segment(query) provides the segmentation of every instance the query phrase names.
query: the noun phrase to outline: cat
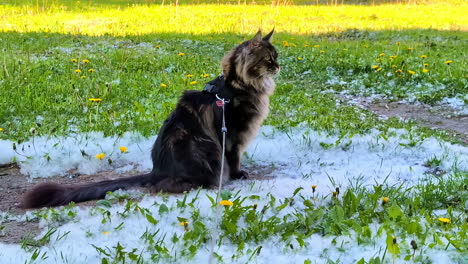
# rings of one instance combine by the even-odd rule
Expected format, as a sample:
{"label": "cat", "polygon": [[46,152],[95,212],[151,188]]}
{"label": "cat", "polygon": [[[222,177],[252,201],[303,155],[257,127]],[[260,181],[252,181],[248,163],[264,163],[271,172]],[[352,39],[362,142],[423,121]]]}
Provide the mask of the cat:
{"label": "cat", "polygon": [[248,178],[248,173],[240,169],[240,157],[257,133],[269,110],[269,97],[273,94],[275,87],[273,77],[279,73],[278,54],[272,43],[273,30],[263,38],[260,31],[251,39],[241,43],[224,56],[221,63],[222,71],[220,78],[222,84],[217,94],[205,90],[201,91],[189,90],[184,92],[173,111],[164,122],[152,149],[153,170],[147,174],[106,181],[76,185],[62,185],[54,183],[45,183],[39,184],[25,194],[19,204],[19,208],[35,208],[65,205],[71,202],[79,202],[104,198],[107,192],[141,186],[149,186],[156,192],[180,193],[201,187],[211,187],[219,183],[222,155],[222,133],[221,129],[223,116],[222,107],[217,106],[220,102],[219,97],[229,97],[225,105],[226,145],[224,168],[221,180]]}

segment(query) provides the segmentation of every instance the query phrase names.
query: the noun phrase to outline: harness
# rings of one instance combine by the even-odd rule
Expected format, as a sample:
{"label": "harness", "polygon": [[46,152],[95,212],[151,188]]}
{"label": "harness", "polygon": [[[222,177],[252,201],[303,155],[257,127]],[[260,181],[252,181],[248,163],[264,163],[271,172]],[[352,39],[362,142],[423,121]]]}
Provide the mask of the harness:
{"label": "harness", "polygon": [[233,96],[232,92],[227,89],[226,90],[224,75],[222,74],[216,78],[205,84],[204,91],[205,91],[209,93],[216,94],[217,99],[226,102],[224,103],[229,103]]}
{"label": "harness", "polygon": [[[227,88],[226,90],[224,75],[222,74],[216,78],[206,84],[204,88],[204,91],[209,92],[207,93],[215,94],[217,100],[216,103],[217,106],[222,108],[222,128],[221,132],[222,132],[224,137],[226,132],[227,134],[227,129],[225,125],[225,104],[229,103],[233,96],[232,92],[230,92]],[[224,149],[223,152],[224,154]]]}

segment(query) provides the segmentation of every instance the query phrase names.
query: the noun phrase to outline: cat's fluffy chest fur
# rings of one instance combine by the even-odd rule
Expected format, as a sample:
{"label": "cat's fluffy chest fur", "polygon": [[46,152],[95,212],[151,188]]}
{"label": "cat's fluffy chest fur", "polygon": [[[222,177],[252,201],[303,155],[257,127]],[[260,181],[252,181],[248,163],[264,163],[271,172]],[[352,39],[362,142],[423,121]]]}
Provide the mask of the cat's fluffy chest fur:
{"label": "cat's fluffy chest fur", "polygon": [[[227,107],[227,111],[233,111],[227,124],[229,133],[228,134],[227,147],[228,151],[232,148],[232,144],[239,144],[239,151],[244,152],[247,146],[253,139],[256,136],[261,125],[266,118],[269,112],[269,98],[267,94],[263,94],[247,100],[242,100],[242,98],[234,98],[232,101],[232,105]],[[240,122],[244,122],[249,125],[241,125]],[[235,127],[232,123],[237,124]]]}

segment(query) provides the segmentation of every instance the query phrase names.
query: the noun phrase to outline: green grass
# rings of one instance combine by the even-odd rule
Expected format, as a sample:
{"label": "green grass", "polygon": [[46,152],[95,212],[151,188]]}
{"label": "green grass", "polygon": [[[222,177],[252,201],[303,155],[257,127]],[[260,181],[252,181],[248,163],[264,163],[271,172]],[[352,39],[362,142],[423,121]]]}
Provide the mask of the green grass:
{"label": "green grass", "polygon": [[[432,263],[430,256],[426,252],[430,249],[444,250],[453,249],[451,259],[455,263],[463,263],[463,255],[466,250],[467,229],[466,216],[456,204],[467,202],[467,195],[462,193],[468,178],[466,173],[455,173],[446,181],[433,184],[437,187],[435,193],[442,192],[442,196],[434,196],[434,190],[426,187],[405,188],[401,186],[377,185],[369,189],[363,188],[358,183],[341,194],[320,196],[308,189],[299,188],[282,200],[270,195],[263,197],[252,195],[243,196],[229,191],[222,192],[223,199],[232,200],[233,206],[224,206],[219,224],[219,244],[237,245],[237,249],[232,256],[221,253],[228,263],[250,255],[253,260],[265,244],[274,237],[275,244],[282,246],[285,254],[293,254],[311,246],[307,242],[314,234],[335,239],[334,244],[340,251],[339,238],[373,250],[375,254],[372,258],[362,259],[356,263],[389,263],[393,260],[410,260],[414,263]],[[107,235],[126,227],[124,219],[141,217],[155,228],[151,231],[147,229],[139,238],[145,242],[146,248],[126,248],[119,242],[113,248],[93,246],[103,259],[102,263],[113,263],[149,261],[164,263],[181,259],[192,260],[201,248],[206,249],[207,241],[211,240],[214,216],[200,210],[197,205],[201,200],[210,199],[213,210],[217,205],[213,196],[204,197],[199,191],[193,196],[185,195],[170,201],[163,199],[147,207],[141,206],[138,201],[125,195],[113,194],[106,200],[99,201],[97,205],[91,208],[90,215],[101,217],[103,225],[117,219],[114,230],[107,224]],[[77,208],[73,204],[67,207],[43,209],[34,214],[37,218],[49,223],[75,221]],[[168,221],[167,215],[174,213],[185,216],[176,218],[183,226],[184,232],[164,232],[158,221]],[[50,241],[50,235],[57,230],[52,228],[41,238],[24,240],[23,247],[31,252],[37,252],[37,246]],[[451,221],[447,224],[442,223],[435,209],[448,208],[444,214]],[[327,249],[324,249],[320,259],[335,263],[342,263],[338,260],[327,255]],[[458,201],[447,205],[443,204],[448,196]],[[110,209],[118,203],[123,206],[116,211]],[[416,248],[410,244],[410,240],[414,241]],[[220,256],[217,263],[224,263]],[[379,246],[381,241],[385,241],[384,246]],[[252,245],[258,246],[252,251]],[[345,251],[346,245],[341,245]],[[164,239],[165,235],[171,239]],[[97,235],[90,233],[91,237]]]}
{"label": "green grass", "polygon": [[[201,89],[208,79],[199,76],[208,72],[214,78],[220,71],[218,64],[222,56],[236,44],[248,38],[260,27],[267,30],[276,25],[275,43],[280,53],[281,74],[279,78],[277,91],[272,101],[272,113],[266,123],[284,128],[304,123],[317,129],[346,134],[362,133],[380,125],[370,113],[337,103],[333,95],[321,93],[330,89],[337,91],[345,89],[360,95],[379,94],[395,100],[412,97],[423,102],[434,103],[443,98],[467,93],[466,32],[440,30],[464,28],[468,23],[467,17],[460,15],[468,6],[462,3],[451,5],[440,3],[425,6],[405,5],[362,6],[314,6],[300,7],[301,13],[296,6],[228,6],[208,5],[186,6],[133,5],[123,9],[108,8],[105,4],[78,3],[71,1],[15,1],[13,5],[0,5],[0,23],[4,24],[0,38],[0,59],[3,65],[0,70],[0,98],[7,98],[0,102],[0,127],[4,129],[0,137],[21,141],[35,135],[62,135],[70,132],[103,131],[108,135],[137,130],[145,135],[155,134],[163,120],[173,108],[182,90],[189,89]],[[102,98],[102,103],[91,103],[88,98]],[[186,56],[177,56],[182,51]],[[85,58],[91,62],[82,63]],[[443,62],[454,61],[449,65]]]}
{"label": "green grass", "polygon": [[[248,36],[229,34],[193,35],[177,34],[152,34],[128,37],[67,35],[54,33],[22,33],[6,32],[1,34],[2,46],[0,57],[4,63],[0,72],[1,84],[0,97],[5,98],[0,108],[2,133],[0,137],[23,141],[33,135],[63,135],[71,132],[104,131],[106,135],[121,134],[126,131],[139,131],[145,135],[156,134],[160,124],[173,108],[181,92],[186,89],[202,89],[204,83],[220,73],[219,61],[226,52]],[[413,94],[420,101],[432,103],[444,98],[466,93],[466,78],[461,78],[466,71],[466,62],[459,54],[463,53],[462,38],[464,33],[453,33],[430,30],[368,32],[352,30],[341,33],[313,36],[297,36],[286,34],[277,34],[275,42],[279,51],[282,71],[277,81],[278,87],[272,101],[272,111],[267,123],[284,129],[304,122],[315,129],[346,134],[364,133],[377,126],[383,129],[388,125],[377,121],[371,113],[338,103],[332,94],[322,92],[331,89],[337,91],[345,89],[356,94],[379,94],[394,99],[404,99]],[[436,48],[425,45],[425,40],[436,36],[441,39]],[[104,100],[99,103],[89,102],[88,98],[100,98]],[[446,89],[428,90],[428,86],[444,86]],[[327,82],[337,78],[347,84]],[[384,70],[371,69],[377,64]],[[429,68],[429,73],[421,72],[423,68]],[[212,75],[208,78],[201,78],[205,73]],[[417,71],[414,75],[408,74],[408,70]],[[444,64],[448,60],[454,60],[451,65]],[[406,126],[393,122],[393,126]],[[397,56],[394,60],[390,59],[393,54]],[[428,55],[425,60],[419,55]],[[401,68],[402,73],[394,73]],[[431,66],[424,67],[423,62]],[[423,84],[419,89],[417,83]]]}
{"label": "green grass", "polygon": [[[163,121],[174,107],[182,91],[188,89],[202,89],[203,84],[220,73],[219,62],[223,55],[236,44],[249,38],[261,27],[266,31],[275,26],[277,31],[274,42],[279,52],[282,69],[271,105],[271,114],[265,123],[284,130],[300,125],[304,125],[327,134],[338,134],[343,138],[379,129],[383,140],[394,133],[393,127],[410,130],[408,147],[416,146],[423,138],[434,135],[453,141],[443,132],[420,127],[393,119],[382,121],[368,111],[349,105],[336,95],[343,90],[359,95],[380,95],[392,100],[413,99],[432,104],[445,97],[465,96],[468,92],[466,51],[467,47],[468,4],[456,1],[451,5],[439,2],[429,5],[335,6],[242,6],[203,5],[161,6],[152,1],[135,1],[133,6],[117,0],[97,3],[85,1],[15,1],[0,6],[0,104],[0,138],[20,142],[35,136],[71,135],[91,131],[101,131],[108,135],[120,135],[128,131],[137,131],[147,136],[156,134]],[[466,212],[466,172],[455,170],[445,181],[439,180],[438,157],[426,160],[426,165],[434,175],[434,181],[424,182],[409,190],[396,186],[376,186],[370,190],[358,185],[337,198],[298,196],[284,201],[277,201],[272,196],[266,210],[272,217],[262,218],[262,211],[242,202],[250,197],[231,197],[237,203],[224,212],[223,239],[240,246],[239,254],[257,254],[243,251],[241,241],[261,242],[279,232],[287,248],[293,237],[297,242],[316,233],[325,236],[352,235],[364,245],[372,243],[371,236],[379,235],[389,237],[388,254],[395,255],[398,249],[411,258],[412,250],[409,245],[395,245],[391,239],[394,234],[401,238],[416,237],[421,247],[446,247],[437,236],[442,236],[460,251],[466,252],[466,220],[452,212]],[[193,256],[191,249],[200,247],[207,235],[203,220],[197,218],[197,208],[191,208],[193,229],[182,238],[187,244],[181,255]],[[72,206],[59,211],[52,209],[37,212],[36,217],[55,222],[69,222],[76,214]],[[118,257],[135,258],[134,253],[117,245],[114,251],[96,248],[106,258],[121,261]],[[143,236],[156,251],[153,256],[159,259],[172,258],[160,244],[148,234]],[[139,208],[137,202],[129,201],[125,213],[142,213],[150,222],[156,220],[146,208]],[[276,213],[287,207],[294,207],[293,200],[307,209],[280,219]],[[446,210],[453,222],[447,226],[440,224],[434,217],[434,210]],[[110,220],[110,212],[106,209],[111,202],[100,202],[92,212],[103,215],[103,222]],[[38,240],[26,239],[23,244],[28,247],[47,243],[47,238]],[[370,232],[370,225],[377,222],[383,226],[379,234]],[[242,231],[230,224],[245,221]],[[390,197],[390,203],[381,205],[382,196]],[[36,249],[32,257],[44,257]],[[89,98],[100,98],[102,102],[91,102]],[[428,260],[422,256],[415,261],[423,262]],[[382,263],[378,259],[368,263]]]}

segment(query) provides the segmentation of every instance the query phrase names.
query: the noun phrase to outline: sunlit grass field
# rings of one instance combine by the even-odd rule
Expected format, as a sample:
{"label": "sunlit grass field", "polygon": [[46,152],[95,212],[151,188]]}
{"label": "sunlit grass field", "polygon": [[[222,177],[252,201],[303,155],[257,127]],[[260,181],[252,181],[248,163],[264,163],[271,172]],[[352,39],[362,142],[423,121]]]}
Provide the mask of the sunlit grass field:
{"label": "sunlit grass field", "polygon": [[[338,95],[343,91],[353,95],[382,97],[391,100],[437,104],[444,98],[463,98],[466,104],[468,89],[468,3],[463,1],[435,2],[425,5],[392,4],[355,6],[295,5],[288,3],[277,5],[237,5],[235,1],[229,5],[181,2],[178,6],[174,2],[136,1],[44,1],[11,0],[0,5],[0,139],[21,142],[39,136],[72,136],[78,133],[99,131],[108,136],[135,131],[147,136],[156,134],[163,121],[172,110],[183,90],[192,89],[202,90],[204,83],[220,74],[219,62],[223,55],[237,44],[253,36],[259,28],[266,32],[275,27],[274,43],[280,54],[281,73],[277,80],[277,90],[272,98],[271,111],[266,123],[284,131],[303,126],[328,134],[350,139],[355,135],[377,130],[383,140],[396,133],[391,128],[408,129],[411,141],[406,147],[413,147],[430,135],[457,143],[448,133],[429,129],[395,119],[379,120],[373,113],[349,104]],[[366,226],[375,221],[404,234],[415,234],[430,247],[453,248],[466,255],[466,202],[467,173],[454,168],[455,173],[447,180],[422,184],[412,189],[402,189],[397,186],[383,190],[378,185],[372,190],[357,187],[347,192],[342,200],[336,199],[314,211],[312,218],[323,218],[325,213],[335,212],[337,218],[330,217],[321,230],[310,230],[310,234],[318,232],[329,235],[342,235],[344,229],[361,230],[356,239],[365,244],[370,240],[368,231],[343,216],[357,215]],[[432,210],[448,210],[453,222],[446,226],[433,219]],[[375,212],[381,196],[395,196],[391,209]],[[248,210],[239,203],[227,217],[237,217]],[[419,224],[424,219],[431,228],[425,234]],[[440,160],[436,158],[427,161],[429,167],[436,167]],[[444,245],[437,235],[440,230],[449,243]],[[339,147],[340,139],[334,144],[324,144],[323,148]],[[307,216],[298,216],[297,224],[308,220]],[[402,246],[409,257],[412,249]],[[367,263],[381,263],[379,258]],[[423,256],[415,262],[426,262]],[[274,231],[262,230],[269,236]],[[273,201],[274,206],[283,206]]]}

